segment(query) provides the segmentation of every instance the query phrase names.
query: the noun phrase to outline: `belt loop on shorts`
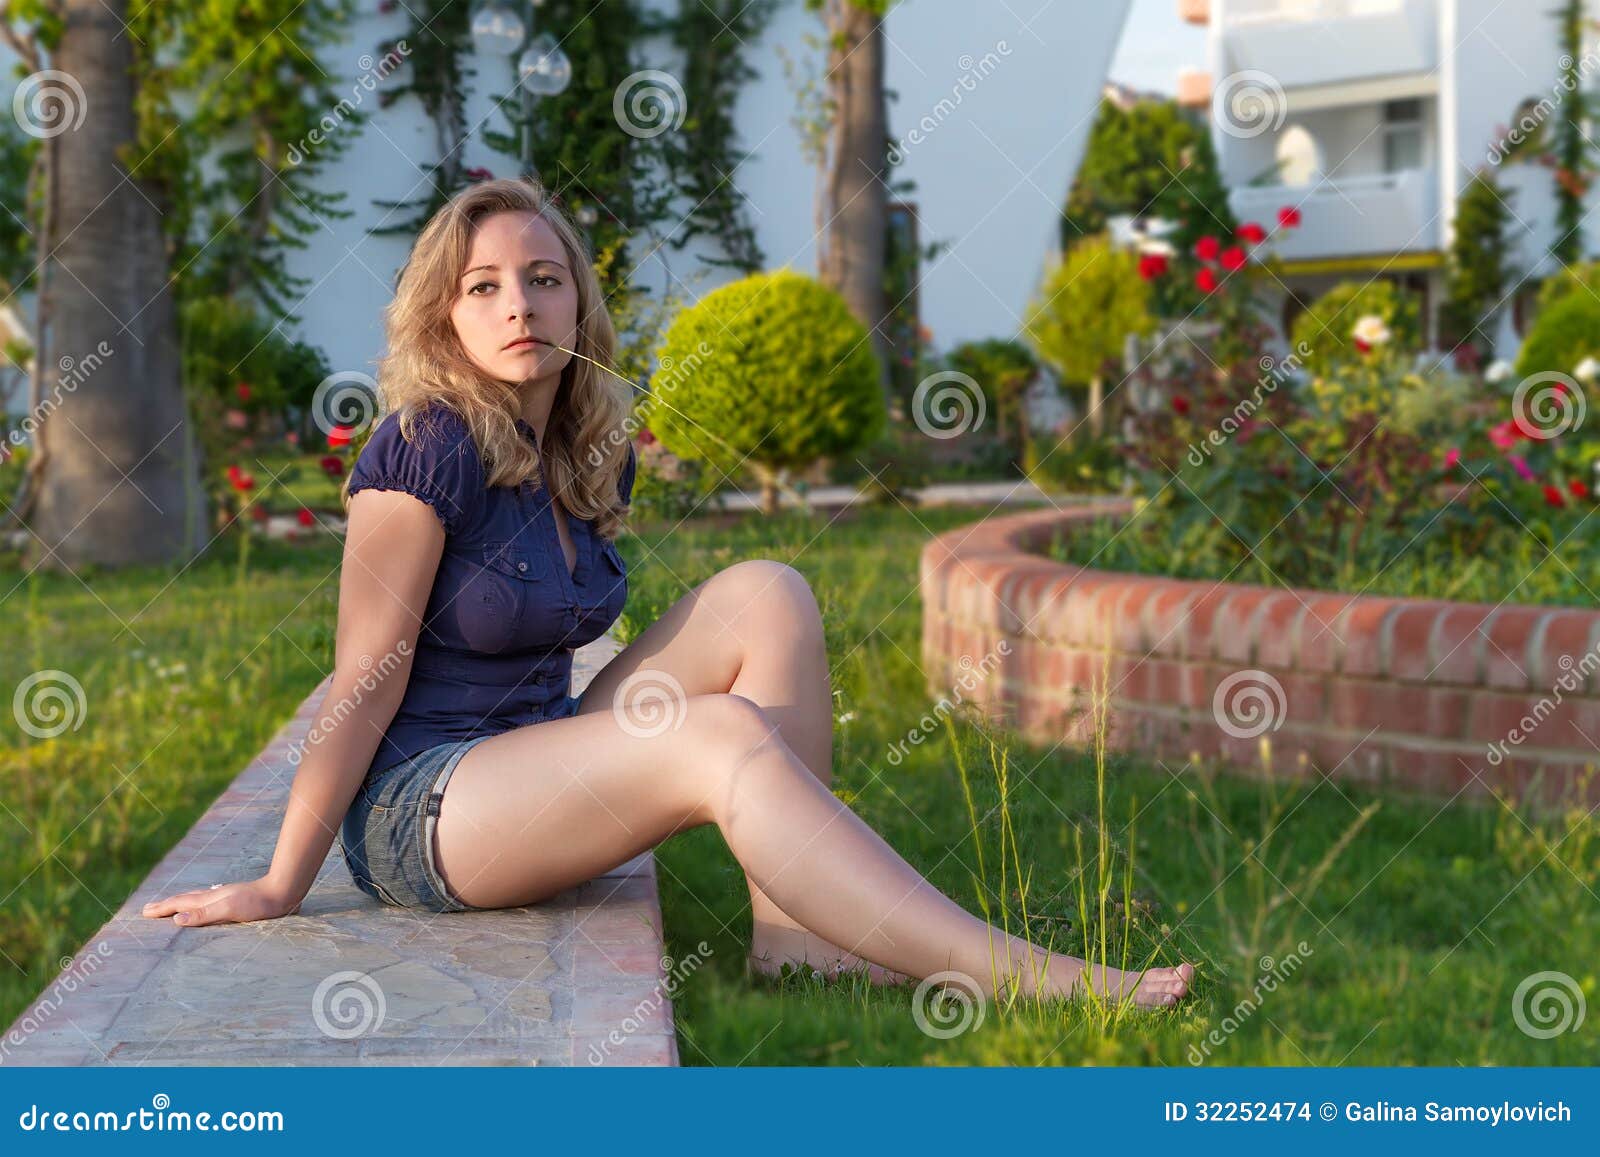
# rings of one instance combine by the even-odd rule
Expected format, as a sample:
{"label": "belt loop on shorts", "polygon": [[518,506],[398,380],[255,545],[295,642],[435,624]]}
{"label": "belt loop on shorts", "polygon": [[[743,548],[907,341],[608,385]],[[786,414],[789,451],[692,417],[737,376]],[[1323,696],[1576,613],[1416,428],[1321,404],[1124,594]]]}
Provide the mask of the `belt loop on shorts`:
{"label": "belt loop on shorts", "polygon": [[436,817],[440,815],[442,796],[443,793],[435,791],[430,793],[426,803],[425,816]]}

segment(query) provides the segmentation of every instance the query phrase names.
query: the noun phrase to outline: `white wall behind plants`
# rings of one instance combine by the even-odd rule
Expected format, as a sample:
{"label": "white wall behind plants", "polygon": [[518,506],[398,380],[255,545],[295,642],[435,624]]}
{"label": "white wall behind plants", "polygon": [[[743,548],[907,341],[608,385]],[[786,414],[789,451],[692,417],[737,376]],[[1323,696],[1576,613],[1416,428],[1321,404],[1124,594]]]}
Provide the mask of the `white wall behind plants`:
{"label": "white wall behind plants", "polygon": [[[943,240],[949,249],[924,267],[920,295],[923,319],[941,350],[965,339],[1014,335],[1057,239],[1059,212],[1087,139],[1098,96],[1127,14],[1128,0],[1084,4],[1045,0],[983,4],[960,0],[900,0],[885,23],[891,134],[901,142],[905,161],[896,175],[913,179],[923,241]],[[410,97],[384,109],[360,86],[382,41],[402,37],[409,23],[403,8],[380,14],[377,0],[361,0],[346,42],[322,55],[336,86],[371,117],[360,130],[342,128],[350,147],[322,173],[328,187],[344,190],[352,218],[323,220],[305,250],[290,255],[289,269],[310,282],[295,310],[301,320],[294,334],[322,347],[335,371],[373,371],[383,343],[381,315],[412,238],[372,235],[370,229],[410,216],[373,203],[419,196],[425,189],[424,167],[435,160],[434,128]],[[815,268],[813,217],[814,174],[792,120],[797,102],[779,55],[780,46],[803,61],[821,52],[807,37],[821,26],[800,0],[785,0],[749,55],[760,75],[743,88],[735,114],[743,148],[754,154],[733,173],[771,267]],[[702,240],[679,252],[642,233],[633,246],[637,277],[648,286],[675,283],[695,297],[734,276],[696,259],[709,248]],[[469,126],[508,130],[493,97],[510,89],[509,64],[484,60],[465,102]],[[512,176],[515,164],[488,149],[478,135],[463,150],[464,165]],[[679,64],[666,44],[645,44],[640,65],[677,74]],[[653,7],[676,7],[676,0],[647,0]]]}

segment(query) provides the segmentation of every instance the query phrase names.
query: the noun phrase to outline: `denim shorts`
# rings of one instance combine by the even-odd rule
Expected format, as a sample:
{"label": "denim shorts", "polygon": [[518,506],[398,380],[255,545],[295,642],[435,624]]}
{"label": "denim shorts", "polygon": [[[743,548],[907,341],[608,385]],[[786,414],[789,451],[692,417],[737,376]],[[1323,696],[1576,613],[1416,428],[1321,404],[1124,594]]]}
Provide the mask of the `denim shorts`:
{"label": "denim shorts", "polygon": [[[483,910],[460,900],[450,892],[438,869],[435,836],[445,785],[466,752],[492,736],[486,735],[439,744],[364,781],[347,811],[340,830],[340,842],[346,865],[358,889],[380,902],[394,906],[441,912]],[[575,715],[580,700],[571,696],[547,718]]]}

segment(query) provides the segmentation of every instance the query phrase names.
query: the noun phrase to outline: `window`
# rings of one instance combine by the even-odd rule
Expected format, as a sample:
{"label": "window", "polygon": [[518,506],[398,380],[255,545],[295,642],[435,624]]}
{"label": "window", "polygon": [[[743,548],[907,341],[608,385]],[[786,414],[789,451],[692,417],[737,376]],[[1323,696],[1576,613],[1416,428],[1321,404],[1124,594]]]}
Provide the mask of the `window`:
{"label": "window", "polygon": [[1387,101],[1384,106],[1383,143],[1385,173],[1394,173],[1423,168],[1423,144],[1422,101],[1416,98]]}

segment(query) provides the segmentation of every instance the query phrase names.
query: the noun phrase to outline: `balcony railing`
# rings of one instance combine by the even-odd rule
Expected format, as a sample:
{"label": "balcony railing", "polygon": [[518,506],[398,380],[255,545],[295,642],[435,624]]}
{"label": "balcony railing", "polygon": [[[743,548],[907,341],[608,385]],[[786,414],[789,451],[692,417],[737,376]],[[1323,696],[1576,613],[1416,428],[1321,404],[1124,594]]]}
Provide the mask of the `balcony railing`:
{"label": "balcony railing", "polygon": [[1381,77],[1426,76],[1435,69],[1438,57],[1436,0],[1232,0],[1223,7],[1222,47],[1225,67],[1221,76],[1244,70],[1264,72],[1285,89],[1347,83]]}
{"label": "balcony railing", "polygon": [[1302,227],[1277,233],[1273,250],[1285,260],[1322,259],[1433,250],[1440,247],[1442,234],[1437,212],[1437,172],[1431,168],[1344,178],[1326,178],[1313,186],[1247,186],[1233,190],[1229,200],[1238,219],[1271,223],[1282,205],[1298,206],[1302,212]]}

